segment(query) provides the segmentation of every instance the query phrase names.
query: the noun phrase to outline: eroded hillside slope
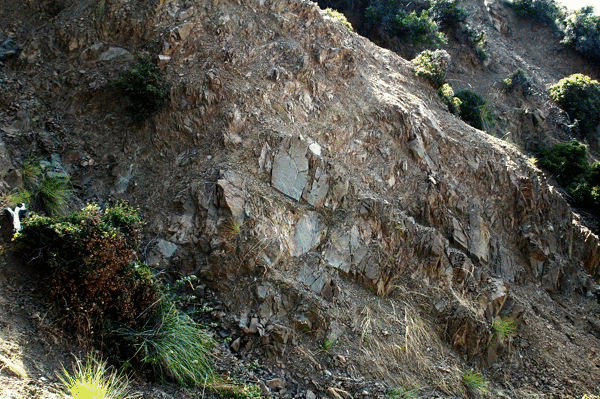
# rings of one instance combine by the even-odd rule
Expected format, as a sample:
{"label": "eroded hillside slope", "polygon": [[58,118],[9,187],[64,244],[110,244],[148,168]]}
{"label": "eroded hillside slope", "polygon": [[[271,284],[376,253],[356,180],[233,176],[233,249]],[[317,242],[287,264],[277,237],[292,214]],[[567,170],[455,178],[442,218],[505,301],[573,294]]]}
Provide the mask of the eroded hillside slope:
{"label": "eroded hillside slope", "polygon": [[[315,3],[294,1],[187,1],[135,2],[120,0],[97,2],[82,0],[4,7],[2,16],[24,50],[2,67],[2,176],[6,193],[22,184],[19,169],[28,157],[58,153],[74,180],[82,201],[124,199],[140,207],[147,222],[145,260],[167,270],[196,274],[219,299],[217,332],[232,342],[221,346],[217,362],[224,369],[263,384],[266,397],[384,397],[385,387],[400,386],[418,390],[425,397],[453,397],[470,395],[461,381],[464,370],[479,368],[492,382],[487,397],[565,396],[600,391],[600,326],[598,305],[590,297],[599,276],[600,249],[598,238],[579,222],[561,195],[511,146],[468,126],[447,112],[430,88],[413,77],[413,65],[392,52],[380,48],[325,17]],[[110,83],[144,50],[158,59],[170,88],[166,106],[141,124],[132,123],[126,111],[127,102]],[[501,337],[490,327],[495,317],[512,317],[517,327],[516,336]],[[256,359],[261,367],[247,375],[242,370]]]}

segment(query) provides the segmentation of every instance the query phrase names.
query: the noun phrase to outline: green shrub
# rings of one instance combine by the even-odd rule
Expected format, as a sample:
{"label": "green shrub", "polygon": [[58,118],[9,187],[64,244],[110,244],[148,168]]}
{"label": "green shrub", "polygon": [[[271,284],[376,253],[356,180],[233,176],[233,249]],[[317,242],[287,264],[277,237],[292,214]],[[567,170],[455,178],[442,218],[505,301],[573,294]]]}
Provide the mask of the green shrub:
{"label": "green shrub", "polygon": [[586,136],[596,132],[600,123],[600,83],[583,74],[574,74],[560,80],[558,83],[550,87],[549,92],[550,97],[562,107],[576,123],[577,128],[582,135]]}
{"label": "green shrub", "polygon": [[368,30],[373,30],[380,26],[385,31],[391,32],[395,23],[395,16],[398,11],[398,5],[392,0],[377,0],[370,2],[369,6],[365,8],[365,19]]}
{"label": "green shrub", "polygon": [[438,94],[442,100],[447,106],[449,111],[454,114],[458,114],[460,109],[461,104],[461,100],[457,97],[455,95],[454,91],[452,87],[449,83],[445,83],[438,89]]}
{"label": "green shrub", "polygon": [[587,158],[587,149],[585,145],[577,141],[572,141],[560,143],[550,148],[546,148],[542,149],[537,161],[539,165],[553,174],[559,184],[566,187],[573,182],[578,180],[584,176],[590,167]]}
{"label": "green shrub", "polygon": [[511,93],[516,90],[520,90],[525,97],[531,93],[531,84],[530,80],[525,71],[520,68],[518,68],[510,75],[501,81],[502,86],[502,90],[507,93]]}
{"label": "green shrub", "polygon": [[395,25],[392,31],[400,38],[410,43],[419,44],[429,47],[438,47],[446,43],[446,37],[439,31],[437,23],[431,19],[427,10],[421,10],[420,14],[415,11],[408,13],[400,9],[395,17]]}
{"label": "green shrub", "polygon": [[462,29],[467,19],[467,13],[463,8],[458,6],[459,2],[458,0],[432,0],[430,4],[429,12],[433,20],[436,21],[443,30],[451,30]]}
{"label": "green shrub", "polygon": [[[111,211],[103,214],[97,205],[90,204],[80,211],[65,217],[54,218],[33,214],[23,220],[23,230],[14,236],[15,248],[26,261],[34,264],[50,274],[50,289],[52,297],[62,308],[65,314],[65,323],[76,330],[81,336],[102,339],[111,325],[141,326],[150,314],[147,310],[160,298],[160,289],[149,269],[138,261],[135,250],[139,244],[139,231],[132,225],[129,237],[120,232],[122,227],[114,224],[110,217]],[[133,214],[138,213],[132,208],[126,208]],[[118,205],[124,209],[126,205]]]}
{"label": "green shrub", "polygon": [[486,101],[478,94],[468,90],[464,90],[456,94],[456,96],[461,102],[459,111],[459,115],[461,119],[477,129],[488,131],[494,127],[495,123],[495,119]]}
{"label": "green shrub", "polygon": [[68,208],[68,202],[72,195],[69,178],[53,177],[48,177],[43,180],[39,190],[38,195],[46,211],[51,215],[64,214]]}
{"label": "green shrub", "polygon": [[143,56],[138,58],[137,62],[129,69],[121,73],[120,78],[114,82],[114,86],[129,98],[130,102],[129,109],[134,120],[138,121],[142,120],[156,112],[161,108],[166,101],[168,91],[162,75],[157,67],[148,56]]}
{"label": "green shrub", "polygon": [[478,34],[474,34],[471,40],[474,47],[474,50],[480,61],[484,61],[488,59],[487,49],[487,38],[485,33],[486,32],[482,31]]}
{"label": "green shrub", "polygon": [[415,72],[416,76],[423,77],[427,79],[436,89],[443,85],[445,81],[447,68],[450,61],[450,55],[444,50],[437,50],[433,51],[429,50],[425,50],[417,55],[411,62],[416,66]]}
{"label": "green shrub", "polygon": [[556,29],[558,29],[558,22],[564,18],[566,11],[566,9],[560,5],[558,1],[554,0],[513,0],[511,4],[515,12],[518,16],[532,18]]}
{"label": "green shrub", "polygon": [[465,386],[471,390],[477,392],[485,392],[487,388],[488,382],[481,373],[471,370],[470,370],[463,373],[462,377],[462,381]]}
{"label": "green shrub", "polygon": [[600,216],[600,162],[590,164],[587,159],[587,149],[585,145],[576,141],[571,141],[558,144],[551,148],[546,148],[542,149],[538,158],[538,164],[549,172],[553,174],[559,184],[566,190],[570,197],[573,204],[591,212],[596,216]]}
{"label": "green shrub", "polygon": [[564,35],[562,43],[572,46],[574,49],[590,60],[594,62],[600,61],[600,16],[593,14],[593,7],[587,7],[570,13],[564,22],[564,27],[563,31]]}
{"label": "green shrub", "polygon": [[340,23],[350,31],[354,31],[353,27],[344,14],[338,11],[331,8],[326,8],[324,11],[327,16],[331,18],[331,19]]}
{"label": "green shrub", "polygon": [[209,356],[213,341],[190,317],[175,307],[165,294],[167,292],[147,266],[139,261],[136,251],[139,247],[142,222],[137,210],[124,203],[119,203],[103,211],[96,204],[90,204],[78,212],[62,217],[48,217],[33,213],[23,221],[23,230],[14,236],[15,249],[23,258],[49,274],[49,287],[51,296],[63,310],[63,323],[76,331],[81,338],[88,339],[119,360],[152,367],[160,376],[171,378],[183,385],[197,385],[213,380]]}

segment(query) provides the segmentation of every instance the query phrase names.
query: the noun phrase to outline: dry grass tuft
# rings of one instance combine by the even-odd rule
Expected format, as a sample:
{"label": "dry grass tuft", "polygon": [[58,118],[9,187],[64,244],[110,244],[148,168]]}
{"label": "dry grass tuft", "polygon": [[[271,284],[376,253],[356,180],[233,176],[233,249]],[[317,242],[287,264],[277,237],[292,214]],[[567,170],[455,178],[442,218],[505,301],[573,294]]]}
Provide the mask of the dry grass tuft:
{"label": "dry grass tuft", "polygon": [[26,371],[23,366],[12,360],[0,354],[0,370],[7,369],[10,373],[19,378],[24,379],[28,378],[28,375]]}
{"label": "dry grass tuft", "polygon": [[431,329],[430,324],[422,316],[419,308],[405,301],[400,302],[390,299],[381,299],[377,302],[366,305],[355,317],[355,325],[360,338],[360,355],[358,361],[367,364],[375,378],[390,382],[394,385],[403,387],[412,391],[418,391],[422,389],[437,389],[450,393],[466,393],[461,381],[462,372],[458,366],[457,361],[447,349],[436,332]]}

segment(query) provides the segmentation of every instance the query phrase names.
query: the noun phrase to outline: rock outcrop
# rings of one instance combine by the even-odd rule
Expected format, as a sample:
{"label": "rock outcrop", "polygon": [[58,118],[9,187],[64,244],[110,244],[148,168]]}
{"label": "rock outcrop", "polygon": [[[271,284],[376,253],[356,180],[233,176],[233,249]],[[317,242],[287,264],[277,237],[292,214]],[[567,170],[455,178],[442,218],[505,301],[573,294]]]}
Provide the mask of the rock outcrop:
{"label": "rock outcrop", "polygon": [[[269,355],[280,356],[289,345],[305,336],[344,343],[355,360],[337,360],[343,369],[388,382],[416,376],[425,383],[435,383],[417,372],[420,366],[435,367],[432,380],[463,366],[460,357],[487,368],[500,361],[517,374],[529,365],[521,360],[500,360],[498,354],[513,350],[530,357],[543,345],[537,341],[506,349],[489,327],[496,316],[511,317],[529,335],[526,319],[539,317],[525,292],[539,291],[541,296],[581,294],[600,276],[599,238],[582,224],[559,193],[513,146],[469,126],[447,112],[431,88],[413,77],[413,65],[392,52],[379,48],[324,16],[316,4],[298,0],[184,1],[138,2],[107,0],[102,2],[72,1],[47,28],[52,37],[42,46],[36,38],[26,40],[20,59],[33,72],[39,59],[55,62],[62,82],[47,96],[71,123],[64,139],[80,155],[67,166],[80,181],[84,196],[125,198],[141,207],[148,223],[146,235],[153,238],[147,260],[187,273],[196,272],[221,293],[244,339],[234,346],[240,351],[248,337],[259,337]],[[159,60],[170,88],[168,105],[139,127],[128,123],[123,104],[108,82],[142,49],[150,49]],[[598,373],[582,355],[569,377],[589,388]],[[20,127],[16,123],[0,127],[5,134]],[[368,365],[377,358],[388,359],[372,370]],[[4,177],[13,166],[9,161],[0,175]]]}

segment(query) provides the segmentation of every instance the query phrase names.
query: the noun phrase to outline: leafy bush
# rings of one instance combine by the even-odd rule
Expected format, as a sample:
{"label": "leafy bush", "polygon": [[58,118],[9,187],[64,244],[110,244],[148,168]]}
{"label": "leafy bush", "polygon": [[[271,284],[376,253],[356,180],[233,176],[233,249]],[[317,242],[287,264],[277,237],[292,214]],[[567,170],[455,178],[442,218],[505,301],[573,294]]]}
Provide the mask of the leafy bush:
{"label": "leafy bush", "polygon": [[486,101],[478,94],[468,90],[464,90],[456,94],[456,96],[461,102],[459,110],[459,115],[461,119],[477,129],[489,131],[495,124],[495,119]]}
{"label": "leafy bush", "polygon": [[566,9],[560,5],[558,1],[554,0],[514,0],[511,4],[516,14],[522,17],[528,17],[541,22],[558,30],[558,25],[557,21],[562,20],[564,17]]}
{"label": "leafy bush", "polygon": [[450,55],[444,50],[437,50],[433,51],[429,50],[425,50],[417,55],[412,61],[416,68],[415,72],[416,76],[423,77],[430,81],[433,86],[437,89],[445,83],[446,73],[450,60]]}
{"label": "leafy bush", "polygon": [[461,104],[461,100],[457,97],[456,97],[453,89],[451,85],[445,82],[438,90],[438,94],[442,100],[448,107],[449,111],[454,114],[458,114],[460,109]]}
{"label": "leafy bush", "polygon": [[370,2],[370,5],[365,10],[365,19],[368,31],[380,26],[385,31],[391,32],[395,23],[395,17],[398,11],[398,5],[392,0],[375,0]]}
{"label": "leafy bush", "polygon": [[471,40],[476,54],[481,61],[484,61],[488,59],[488,55],[486,50],[487,44],[486,32],[482,31],[478,34],[473,34]]}
{"label": "leafy bush", "polygon": [[408,13],[400,9],[395,17],[396,24],[393,29],[394,33],[399,37],[409,42],[419,44],[426,46],[437,47],[446,43],[446,37],[439,31],[437,23],[431,19],[427,10],[422,10],[418,15],[416,11]]}
{"label": "leafy bush", "polygon": [[52,296],[63,309],[66,316],[65,322],[83,336],[93,337],[97,332],[102,337],[112,325],[141,326],[151,314],[148,310],[160,297],[159,287],[150,270],[138,261],[135,250],[139,244],[139,228],[141,224],[136,210],[120,203],[116,208],[129,213],[131,223],[127,225],[125,235],[122,225],[115,223],[114,210],[102,213],[97,205],[88,205],[82,210],[66,217],[54,218],[32,214],[23,221],[23,230],[14,237],[16,249],[24,258],[50,273],[50,288]]}
{"label": "leafy bush", "polygon": [[443,30],[451,30],[462,29],[467,19],[467,13],[463,8],[458,6],[459,0],[431,0],[429,11],[432,19],[438,23]]}
{"label": "leafy bush", "polygon": [[559,143],[551,148],[543,148],[537,162],[542,168],[546,169],[553,174],[559,184],[566,186],[577,180],[581,177],[585,175],[589,168],[589,164],[587,160],[587,149],[585,145],[577,141],[573,140],[568,142]]}
{"label": "leafy bush", "polygon": [[129,69],[121,73],[120,78],[114,82],[114,86],[118,89],[130,99],[130,104],[129,109],[133,118],[138,121],[142,120],[156,112],[162,107],[166,100],[168,91],[162,75],[158,69],[153,63],[149,56],[138,57],[136,64]]}
{"label": "leafy bush", "polygon": [[188,315],[177,309],[164,295],[165,290],[148,267],[139,261],[136,251],[139,247],[142,222],[137,210],[124,203],[119,203],[103,211],[96,205],[90,204],[80,211],[64,217],[50,217],[33,214],[23,221],[23,230],[14,236],[16,251],[27,261],[49,273],[51,295],[62,309],[64,324],[75,329],[82,339],[90,338],[92,344],[97,344],[120,360],[151,367],[161,375],[186,385],[197,385],[213,379],[208,354],[213,341]]}
{"label": "leafy bush", "polygon": [[84,364],[80,359],[76,359],[75,367],[72,373],[63,368],[62,373],[58,378],[66,388],[71,398],[76,399],[92,399],[96,398],[117,399],[124,399],[133,398],[128,389],[128,381],[125,375],[110,370],[106,362],[89,355]]}
{"label": "leafy bush", "polygon": [[562,43],[572,46],[573,48],[591,61],[600,61],[600,16],[594,15],[592,7],[587,7],[570,13],[564,22],[564,27],[563,31],[564,35]]}
{"label": "leafy bush", "polygon": [[576,121],[576,125],[580,133],[585,136],[593,133],[597,130],[600,123],[600,83],[583,74],[574,74],[560,80],[558,83],[550,87],[549,92],[550,97],[556,102],[568,113],[570,117]]}
{"label": "leafy bush", "polygon": [[511,93],[517,89],[519,89],[524,96],[530,95],[531,91],[531,82],[525,71],[520,68],[518,68],[510,75],[501,81],[502,86],[502,90],[507,93]]}
{"label": "leafy bush", "polygon": [[590,211],[596,216],[600,216],[600,162],[590,164],[587,159],[587,149],[585,145],[576,141],[571,141],[558,144],[551,148],[546,148],[541,151],[538,162],[540,166],[553,174],[559,184],[565,188],[571,199],[574,204]]}
{"label": "leafy bush", "polygon": [[324,11],[327,16],[331,18],[331,19],[340,23],[350,31],[354,31],[353,27],[344,14],[338,11],[331,8],[326,8]]}

